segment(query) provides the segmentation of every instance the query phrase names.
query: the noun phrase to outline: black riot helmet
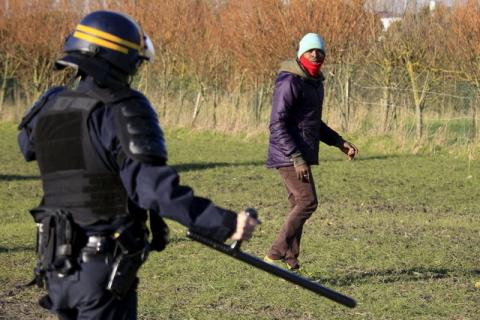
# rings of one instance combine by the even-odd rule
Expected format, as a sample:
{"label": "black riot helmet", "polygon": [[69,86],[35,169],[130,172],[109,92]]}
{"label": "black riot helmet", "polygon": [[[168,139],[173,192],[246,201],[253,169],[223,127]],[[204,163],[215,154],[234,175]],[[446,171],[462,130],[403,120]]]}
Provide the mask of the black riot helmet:
{"label": "black riot helmet", "polygon": [[102,10],[93,12],[85,16],[76,27],[75,31],[67,37],[64,46],[64,51],[67,55],[56,62],[57,68],[61,69],[67,66],[73,66],[88,74],[96,78],[100,78],[105,77],[105,73],[115,78],[126,79],[136,73],[140,64],[144,61],[152,61],[154,56],[154,51],[152,43],[148,36],[144,33],[142,29],[133,19],[126,15],[118,12]]}

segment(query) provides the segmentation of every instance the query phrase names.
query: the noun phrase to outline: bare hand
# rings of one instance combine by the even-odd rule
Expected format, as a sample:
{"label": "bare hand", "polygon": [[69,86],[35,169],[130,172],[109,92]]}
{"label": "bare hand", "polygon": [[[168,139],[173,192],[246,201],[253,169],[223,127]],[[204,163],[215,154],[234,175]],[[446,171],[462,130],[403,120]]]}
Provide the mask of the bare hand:
{"label": "bare hand", "polygon": [[310,178],[310,170],[309,165],[305,164],[303,164],[301,165],[293,167],[295,168],[296,175],[298,180],[306,182],[309,182]]}
{"label": "bare hand", "polygon": [[351,143],[347,141],[343,141],[343,142],[339,147],[340,150],[347,155],[348,159],[349,160],[353,160],[358,153],[358,148],[354,145]]}
{"label": "bare hand", "polygon": [[259,225],[259,221],[256,219],[247,215],[247,214],[244,210],[237,215],[237,223],[235,232],[234,232],[230,238],[231,240],[235,241],[244,240],[248,240],[251,238],[255,228],[258,223]]}

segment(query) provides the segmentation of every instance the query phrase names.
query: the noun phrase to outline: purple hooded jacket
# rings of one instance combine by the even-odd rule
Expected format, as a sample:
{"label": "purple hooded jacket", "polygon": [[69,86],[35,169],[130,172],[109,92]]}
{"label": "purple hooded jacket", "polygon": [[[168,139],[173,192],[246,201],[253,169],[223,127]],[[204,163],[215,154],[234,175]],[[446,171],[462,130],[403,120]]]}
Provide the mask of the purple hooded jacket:
{"label": "purple hooded jacket", "polygon": [[296,60],[289,60],[282,63],[275,85],[272,104],[272,108],[269,127],[270,132],[267,167],[272,168],[284,167],[293,165],[292,155],[300,152],[307,164],[311,165],[318,164],[319,158],[319,142],[321,141],[329,145],[335,145],[342,141],[341,137],[321,120],[324,93],[323,80],[323,75],[317,78],[309,77]]}

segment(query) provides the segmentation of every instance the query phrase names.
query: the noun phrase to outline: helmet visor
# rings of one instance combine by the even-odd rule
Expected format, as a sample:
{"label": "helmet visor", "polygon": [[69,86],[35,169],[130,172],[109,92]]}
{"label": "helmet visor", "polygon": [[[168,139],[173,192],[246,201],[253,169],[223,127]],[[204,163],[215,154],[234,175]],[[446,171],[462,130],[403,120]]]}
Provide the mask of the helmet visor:
{"label": "helmet visor", "polygon": [[153,44],[153,43],[150,38],[147,34],[144,34],[144,51],[142,55],[142,57],[145,61],[146,60],[151,63],[154,61],[155,55],[155,50]]}

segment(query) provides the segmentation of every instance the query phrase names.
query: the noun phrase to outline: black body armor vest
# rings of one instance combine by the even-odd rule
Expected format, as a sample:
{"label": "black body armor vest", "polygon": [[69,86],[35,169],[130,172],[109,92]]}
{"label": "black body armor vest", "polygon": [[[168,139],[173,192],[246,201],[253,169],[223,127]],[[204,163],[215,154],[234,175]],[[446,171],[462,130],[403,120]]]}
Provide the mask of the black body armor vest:
{"label": "black body armor vest", "polygon": [[[129,213],[128,197],[117,173],[106,165],[91,141],[88,124],[91,114],[97,107],[104,106],[112,109],[115,132],[121,146],[121,151],[116,160],[119,167],[126,158],[152,165],[165,165],[167,160],[167,152],[162,131],[155,111],[143,94],[128,87],[114,89],[100,88],[91,81],[86,91],[63,90],[50,99],[45,99],[29,112],[34,115],[43,109],[38,115],[36,126],[34,130],[36,159],[40,169],[44,192],[43,207],[66,209],[71,212],[75,222],[81,226],[93,224],[102,221],[108,221],[117,216]],[[31,117],[27,116],[27,123]]]}
{"label": "black body armor vest", "polygon": [[39,115],[35,131],[36,155],[41,174],[44,192],[43,205],[52,208],[63,208],[71,212],[74,221],[80,225],[90,225],[100,221],[107,221],[116,216],[127,214],[127,194],[117,174],[105,165],[91,141],[88,129],[88,120],[91,113],[96,107],[102,104],[100,100],[82,93],[73,91],[64,91],[57,95],[50,106]]}

